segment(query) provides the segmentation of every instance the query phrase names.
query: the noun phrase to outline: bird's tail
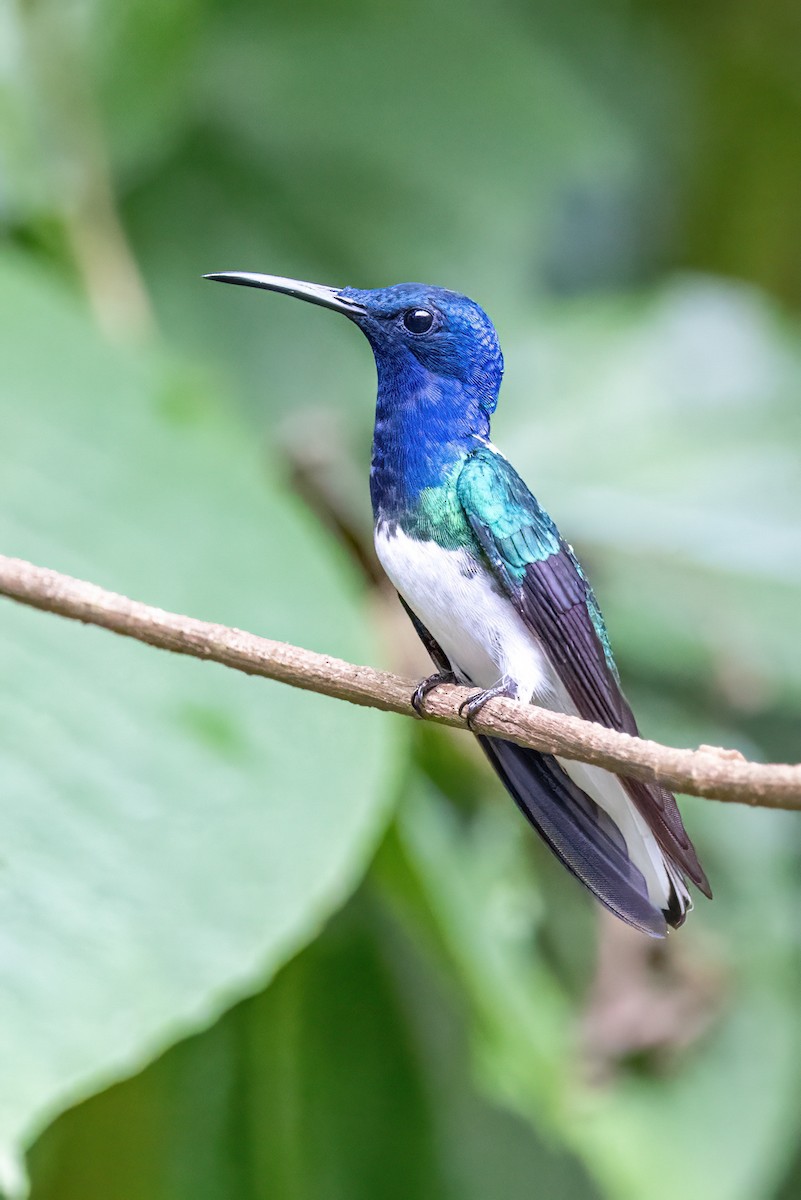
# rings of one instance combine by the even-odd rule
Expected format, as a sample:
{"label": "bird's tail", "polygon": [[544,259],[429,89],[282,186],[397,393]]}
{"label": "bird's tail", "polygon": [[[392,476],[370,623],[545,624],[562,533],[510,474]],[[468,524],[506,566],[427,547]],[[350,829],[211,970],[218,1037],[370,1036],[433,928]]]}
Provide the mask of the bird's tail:
{"label": "bird's tail", "polygon": [[[601,805],[569,776],[561,763],[554,757],[498,739],[479,737],[479,743],[521,811],[567,868],[615,915],[651,936],[664,937],[668,925],[679,926],[691,904],[682,873],[661,853],[647,829],[635,831],[642,841],[633,857],[629,844],[635,839],[628,829],[628,839],[608,810],[609,804]],[[648,855],[658,855],[664,886],[658,890],[661,898],[655,900],[653,879],[646,880],[656,869]],[[616,785],[624,795],[620,782],[607,772],[600,772]]]}

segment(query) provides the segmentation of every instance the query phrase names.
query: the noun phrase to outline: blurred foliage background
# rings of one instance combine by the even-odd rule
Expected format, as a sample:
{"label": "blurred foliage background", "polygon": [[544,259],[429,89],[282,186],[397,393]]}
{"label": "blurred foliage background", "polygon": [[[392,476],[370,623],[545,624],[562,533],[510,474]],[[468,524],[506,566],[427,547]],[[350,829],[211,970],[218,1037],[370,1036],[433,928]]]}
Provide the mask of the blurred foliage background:
{"label": "blurred foliage background", "polygon": [[[800,9],[790,3],[508,0],[389,4],[314,0],[0,0],[0,548],[163,606],[414,674],[426,664],[372,560],[367,482],[374,373],[360,333],[328,312],[200,281],[203,271],[250,269],[363,287],[421,278],[474,295],[497,321],[508,366],[494,433],[587,562],[606,613],[625,684],[647,734],[670,742],[732,744],[751,756],[798,761],[801,708],[801,266]],[[682,806],[716,891],[669,944],[656,948],[602,917],[526,829],[466,738],[190,663],[6,604],[0,623],[0,1187],[39,1200],[401,1200],[514,1200],[540,1193],[575,1200],[742,1199],[801,1197],[801,826],[797,817],[686,800]]]}

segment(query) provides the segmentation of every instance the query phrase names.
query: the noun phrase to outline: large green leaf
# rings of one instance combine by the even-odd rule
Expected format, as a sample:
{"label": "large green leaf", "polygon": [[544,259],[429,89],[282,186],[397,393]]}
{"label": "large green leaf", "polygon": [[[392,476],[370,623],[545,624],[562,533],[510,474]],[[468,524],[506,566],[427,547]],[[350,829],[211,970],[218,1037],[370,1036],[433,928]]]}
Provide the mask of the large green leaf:
{"label": "large green leaf", "polygon": [[595,1195],[575,1158],[537,1136],[525,1122],[481,1097],[470,1078],[465,1049],[465,1012],[458,995],[441,985],[441,963],[428,960],[375,902],[374,890],[366,888],[311,946],[284,968],[265,993],[241,1003],[208,1030],[175,1046],[141,1073],[68,1112],[47,1131],[31,1155],[34,1200],[188,1200],[375,1200],[486,1200],[491,1195],[516,1200],[530,1197],[532,1178],[544,1194],[583,1200]]}
{"label": "large green leaf", "polygon": [[[7,1155],[69,1102],[137,1066],[176,1037],[209,1021],[236,997],[254,988],[314,933],[349,892],[371,852],[384,818],[395,760],[387,719],[190,660],[158,654],[136,644],[5,603],[0,614],[0,754],[3,764],[0,900],[0,1143]],[[360,592],[342,560],[280,487],[275,474],[205,393],[202,378],[188,377],[151,352],[123,353],[105,346],[81,313],[48,281],[10,261],[2,263],[0,541],[3,549],[170,608],[362,660],[373,657]]]}
{"label": "large green leaf", "polygon": [[[180,1044],[142,1074],[70,1113],[46,1135],[33,1160],[34,1198],[75,1194],[99,1199],[111,1191],[122,1200],[141,1200],[152,1196],[173,1200],[280,1197],[284,1200],[369,1200],[376,1196],[446,1200],[437,1172],[430,1108],[390,975],[362,918],[339,921],[282,972],[265,993],[236,1007],[205,1033]],[[136,1168],[119,1177],[118,1162],[139,1149]],[[161,1111],[164,1132],[152,1132],[152,1113]]]}

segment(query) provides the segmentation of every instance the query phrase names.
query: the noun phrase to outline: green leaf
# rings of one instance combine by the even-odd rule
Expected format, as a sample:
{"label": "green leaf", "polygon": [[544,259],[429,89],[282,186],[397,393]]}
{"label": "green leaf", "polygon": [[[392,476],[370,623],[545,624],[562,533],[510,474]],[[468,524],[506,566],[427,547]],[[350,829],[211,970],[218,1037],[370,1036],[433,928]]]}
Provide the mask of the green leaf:
{"label": "green leaf", "polygon": [[[176,1046],[143,1073],[70,1112],[46,1133],[32,1156],[33,1200],[69,1193],[97,1200],[111,1191],[122,1200],[164,1196],[172,1200],[218,1200],[236,1195],[240,1200],[279,1196],[284,1200],[367,1200],[379,1195],[390,1200],[445,1200],[438,1174],[430,1108],[395,984],[362,910],[350,910],[280,973],[266,992],[235,1007],[207,1031]],[[120,1175],[119,1164],[136,1154],[136,1167]]]}
{"label": "green leaf", "polygon": [[[354,887],[384,823],[395,766],[393,727],[380,715],[147,648],[3,601],[0,617],[0,750],[4,767],[0,877],[0,1148],[19,1146],[65,1105],[136,1067],[181,1035],[206,1024],[236,998],[254,989],[314,934]],[[48,280],[9,260],[2,265],[0,543],[5,553],[23,556],[165,607],[364,661],[374,658],[361,592],[342,558],[280,486],[274,463],[264,462],[208,392],[201,376],[179,370],[151,351],[121,352],[103,343],[87,320]]]}
{"label": "green leaf", "polygon": [[266,992],[237,1006],[207,1031],[176,1046],[140,1074],[66,1113],[44,1134],[31,1155],[34,1200],[146,1200],[267,1200],[410,1200],[485,1200],[489,1196],[529,1198],[533,1178],[545,1194],[580,1200],[595,1195],[576,1160],[558,1146],[545,1143],[522,1120],[484,1100],[471,1081],[466,1050],[465,1012],[458,996],[442,986],[440,961],[428,961],[413,938],[403,936],[368,886],[305,952],[285,967]]}
{"label": "green leaf", "polygon": [[467,824],[459,821],[442,796],[420,776],[399,817],[399,844],[416,880],[443,947],[473,1005],[483,1076],[499,1094],[536,1109],[549,1133],[557,1126],[566,1082],[562,1070],[568,1051],[569,1004],[567,995],[536,941],[545,921],[545,900],[529,868],[526,855],[531,846],[529,830],[513,812],[488,807]]}

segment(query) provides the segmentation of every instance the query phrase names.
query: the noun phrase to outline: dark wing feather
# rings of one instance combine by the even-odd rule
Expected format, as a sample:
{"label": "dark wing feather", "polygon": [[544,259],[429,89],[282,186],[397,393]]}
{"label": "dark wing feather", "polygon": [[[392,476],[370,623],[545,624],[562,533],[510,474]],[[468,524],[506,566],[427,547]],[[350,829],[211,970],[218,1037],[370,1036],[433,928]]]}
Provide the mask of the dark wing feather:
{"label": "dark wing feather", "polygon": [[[587,594],[594,598],[569,547],[564,546],[546,561],[528,564],[523,578],[520,596],[521,610],[527,622],[538,634],[582,717],[634,736],[639,732],[633,713],[620,688],[616,672],[608,663],[587,603]],[[675,799],[669,791],[658,784],[629,778],[621,778],[629,795],[649,824],[660,844],[703,892],[710,894],[709,884],[684,827]]]}
{"label": "dark wing feather", "polygon": [[612,912],[627,923],[654,937],[663,937],[667,933],[665,915],[650,902],[644,878],[631,862],[618,829],[611,820],[566,774],[555,758],[501,740],[479,736],[478,740],[517,805],[564,865]]}
{"label": "dark wing feather", "polygon": [[[588,582],[573,553],[518,474],[502,456],[490,449],[480,449],[468,458],[457,483],[459,497],[472,528],[494,572],[549,657],[582,718],[637,736],[637,725],[620,685],[600,610]],[[709,885],[684,826],[673,796],[659,785],[625,778],[621,780],[662,848],[704,893],[711,896]]]}
{"label": "dark wing feather", "polygon": [[589,585],[579,572],[573,555],[560,539],[560,548],[546,559],[527,564],[520,588],[520,606],[528,625],[536,629],[576,706],[585,718],[630,733],[636,733],[636,724],[622,693],[599,636],[587,603]]}

